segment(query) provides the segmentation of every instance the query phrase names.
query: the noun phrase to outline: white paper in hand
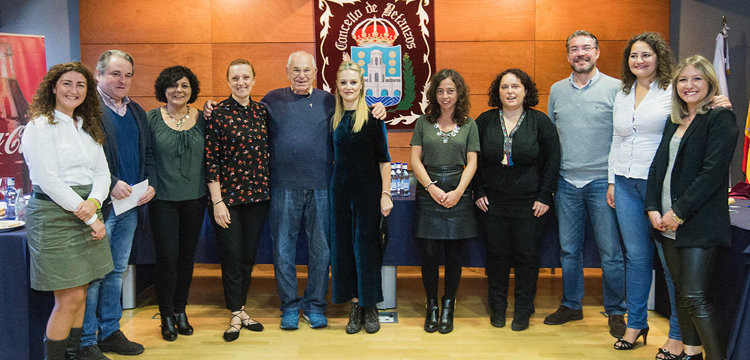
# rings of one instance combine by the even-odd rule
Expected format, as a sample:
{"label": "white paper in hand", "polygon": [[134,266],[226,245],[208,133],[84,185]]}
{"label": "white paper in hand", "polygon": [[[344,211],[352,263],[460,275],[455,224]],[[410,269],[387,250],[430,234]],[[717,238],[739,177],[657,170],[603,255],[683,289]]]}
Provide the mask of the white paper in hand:
{"label": "white paper in hand", "polygon": [[119,215],[137,206],[138,199],[147,191],[148,187],[148,179],[145,180],[130,187],[132,190],[131,195],[123,199],[117,199],[113,198],[111,199],[115,215]]}

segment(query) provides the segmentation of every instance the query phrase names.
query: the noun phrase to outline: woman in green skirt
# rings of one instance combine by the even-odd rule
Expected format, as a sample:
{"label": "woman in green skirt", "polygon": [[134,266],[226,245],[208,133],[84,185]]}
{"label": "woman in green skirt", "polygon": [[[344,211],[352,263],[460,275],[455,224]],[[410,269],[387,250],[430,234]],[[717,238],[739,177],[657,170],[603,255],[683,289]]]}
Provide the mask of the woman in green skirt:
{"label": "woman in green skirt", "polygon": [[31,112],[33,120],[27,124],[22,139],[22,148],[33,186],[33,194],[27,208],[27,233],[30,261],[30,286],[39,291],[54,291],[55,305],[48,321],[45,336],[45,360],[78,358],[87,287],[90,281],[101,278],[114,268],[100,209],[109,192],[110,176],[102,145],[104,138],[94,77],[80,61],[54,65],[48,72],[34,95]]}

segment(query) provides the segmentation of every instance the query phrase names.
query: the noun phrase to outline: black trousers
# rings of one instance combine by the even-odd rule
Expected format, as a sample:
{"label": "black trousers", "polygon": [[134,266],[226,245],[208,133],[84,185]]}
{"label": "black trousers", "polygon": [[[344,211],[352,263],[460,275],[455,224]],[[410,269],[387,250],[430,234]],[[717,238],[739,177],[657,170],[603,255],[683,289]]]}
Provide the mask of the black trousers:
{"label": "black trousers", "polygon": [[539,246],[542,223],[540,219],[533,216],[513,217],[499,216],[484,214],[481,222],[483,226],[486,249],[486,270],[488,278],[488,299],[490,310],[494,313],[504,314],[507,308],[510,268],[515,267],[515,300],[514,309],[516,315],[529,316],[535,312],[534,302],[537,286],[537,282],[540,264]]}
{"label": "black trousers", "polygon": [[269,208],[269,201],[228,206],[231,222],[226,229],[219,226],[214,222],[214,229],[221,261],[222,280],[226,307],[231,311],[239,311],[245,304],[251,280],[251,274],[256,259],[257,247],[266,219]]}
{"label": "black trousers", "polygon": [[707,355],[706,360],[722,359],[726,358],[727,338],[728,334],[725,327],[717,320],[711,296],[711,284],[713,280],[720,250],[719,246],[707,248],[693,247],[679,248],[675,246],[675,240],[661,237],[666,262],[674,282],[677,307],[677,313],[683,344],[697,346],[702,344]]}
{"label": "black trousers", "polygon": [[432,239],[420,238],[418,240],[421,245],[422,253],[422,265],[421,270],[423,283],[427,298],[437,298],[438,288],[440,261],[444,253],[445,258],[444,297],[447,299],[455,299],[461,277],[463,252],[465,241],[464,239]]}
{"label": "black trousers", "polygon": [[206,201],[205,196],[194,200],[176,201],[167,201],[154,199],[149,206],[150,222],[156,254],[156,262],[153,276],[160,313],[166,315],[185,312],[190,285],[192,280],[194,257],[204,214]]}

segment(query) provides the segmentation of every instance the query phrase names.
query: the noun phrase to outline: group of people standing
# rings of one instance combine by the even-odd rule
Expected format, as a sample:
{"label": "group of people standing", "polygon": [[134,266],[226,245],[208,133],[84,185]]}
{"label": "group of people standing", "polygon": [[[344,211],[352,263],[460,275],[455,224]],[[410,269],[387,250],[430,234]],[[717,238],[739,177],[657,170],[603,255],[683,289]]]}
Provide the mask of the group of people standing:
{"label": "group of people standing", "polygon": [[[154,280],[160,312],[162,337],[169,342],[194,333],[185,311],[202,217],[207,207],[211,215],[220,256],[225,301],[231,317],[223,339],[236,341],[242,328],[261,332],[264,326],[246,314],[245,305],[258,243],[267,219],[272,240],[275,276],[281,302],[281,330],[298,329],[300,312],[312,328],[327,327],[328,270],[331,265],[333,303],[352,303],[346,333],[380,330],[376,303],[382,301],[380,225],[394,207],[390,192],[390,162],[382,103],[367,108],[362,67],[347,58],[338,66],[335,95],[313,87],[317,70],[313,56],[304,52],[291,53],[285,69],[291,86],[271,91],[259,102],[249,97],[257,75],[251,63],[241,58],[229,63],[226,75],[231,95],[219,103],[207,101],[202,112],[190,106],[200,93],[200,82],[190,69],[177,65],[162,70],[154,86],[156,99],[166,104],[147,113],[127,96],[134,72],[133,57],[116,49],[101,54],[94,75],[80,63],[53,65],[36,92],[22,145],[35,191],[27,209],[32,288],[55,292],[55,305],[45,333],[45,358],[107,359],[101,351],[135,355],[145,350],[120,332],[122,282],[139,216],[138,208],[116,215],[108,198],[122,199],[132,195],[132,185],[147,179],[149,186],[137,205],[147,204],[156,253]],[[547,115],[534,109],[539,93],[532,78],[519,68],[501,71],[489,87],[489,110],[472,120],[466,82],[455,69],[438,70],[427,89],[428,107],[415,123],[410,158],[418,185],[414,235],[422,250],[422,278],[426,295],[425,332],[451,333],[465,240],[483,234],[486,246],[490,324],[505,327],[510,268],[516,269],[512,331],[527,330],[532,317],[540,263],[539,244],[544,216],[555,206],[558,219],[564,287],[562,305],[543,322],[553,326],[582,318],[583,280],[582,248],[586,221],[590,219],[602,261],[603,298],[615,349],[628,350],[648,334],[646,307],[655,245],[665,266],[672,305],[669,340],[658,352],[657,359],[702,359],[702,345],[710,359],[724,359],[725,345],[707,291],[719,247],[728,245],[727,175],[738,133],[728,99],[719,96],[715,73],[706,59],[696,54],[676,65],[664,40],[653,32],[632,37],[624,51],[622,82],[597,71],[598,45],[595,35],[579,29],[565,41],[572,75],[552,85]],[[307,286],[302,297],[298,294],[294,252],[303,217],[309,250]],[[438,302],[438,268],[445,258],[445,292]]]}

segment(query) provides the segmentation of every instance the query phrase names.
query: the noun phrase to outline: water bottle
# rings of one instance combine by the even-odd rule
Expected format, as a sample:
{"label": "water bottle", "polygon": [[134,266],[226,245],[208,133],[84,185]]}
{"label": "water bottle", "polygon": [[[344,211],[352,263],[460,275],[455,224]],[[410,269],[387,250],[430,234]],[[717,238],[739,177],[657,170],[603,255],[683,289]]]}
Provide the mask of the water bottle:
{"label": "water bottle", "polygon": [[402,163],[399,162],[395,163],[395,177],[391,179],[395,179],[396,183],[396,196],[403,196],[403,193],[401,187],[401,183],[402,173],[401,164]]}
{"label": "water bottle", "polygon": [[402,163],[402,174],[400,187],[403,194],[403,196],[408,197],[410,194],[410,175],[409,175],[407,163]]}
{"label": "water bottle", "polygon": [[23,193],[23,189],[18,189],[16,198],[15,203],[15,208],[16,218],[14,219],[21,221],[25,221],[25,206],[26,204]]}
{"label": "water bottle", "polygon": [[391,180],[390,191],[392,197],[396,196],[398,191],[398,179],[396,175],[395,167],[395,163],[390,163],[391,169],[391,174],[390,172]]}
{"label": "water bottle", "polygon": [[7,178],[7,189],[5,195],[5,200],[7,205],[6,208],[6,219],[16,219],[16,202],[17,192],[15,186],[15,182],[14,178]]}

